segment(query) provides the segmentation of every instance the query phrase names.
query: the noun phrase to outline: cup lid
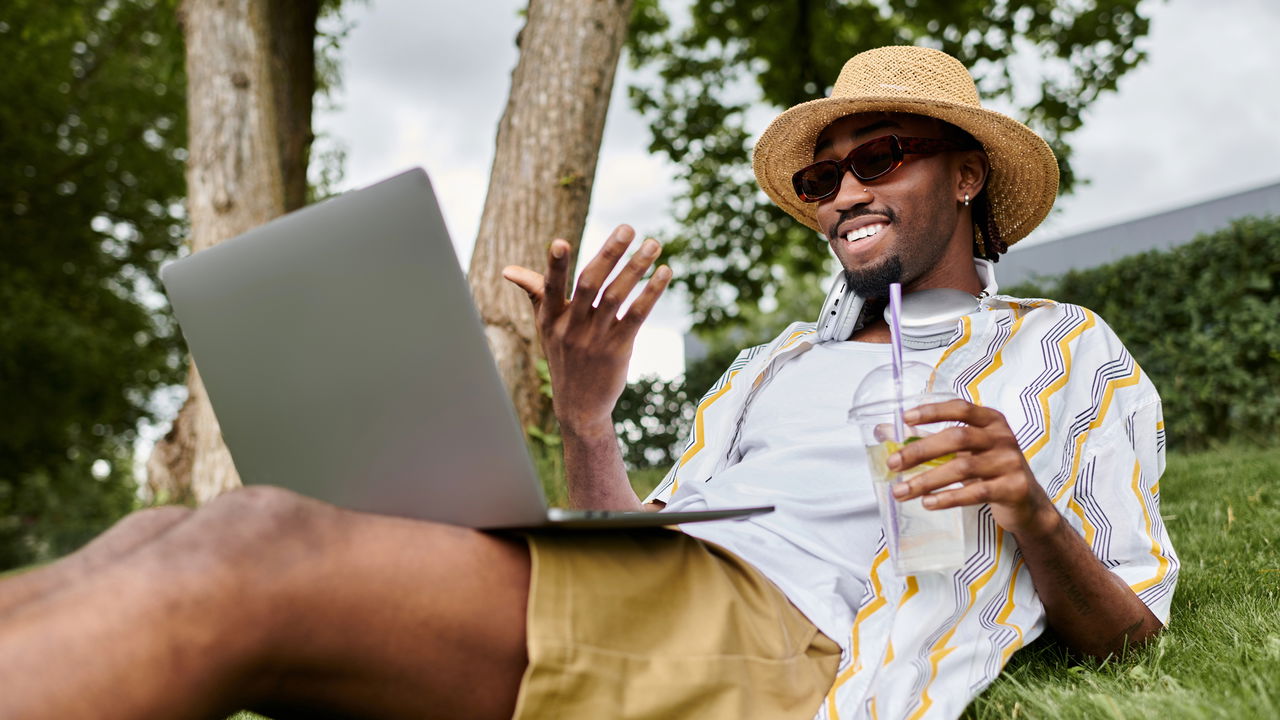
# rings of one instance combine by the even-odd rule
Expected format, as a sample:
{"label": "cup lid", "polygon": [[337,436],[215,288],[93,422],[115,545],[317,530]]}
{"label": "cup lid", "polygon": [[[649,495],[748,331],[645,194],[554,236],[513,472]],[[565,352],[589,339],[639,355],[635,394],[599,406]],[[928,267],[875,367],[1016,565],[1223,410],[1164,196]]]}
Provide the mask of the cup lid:
{"label": "cup lid", "polygon": [[[895,388],[892,364],[887,363],[874,368],[860,383],[854,393],[848,415],[850,422],[859,414],[870,415],[891,413],[898,398]],[[940,394],[953,395],[950,385],[932,366],[916,361],[909,361],[903,364],[902,387],[902,398],[915,400],[921,396]],[[907,404],[913,406],[927,401],[918,400]]]}

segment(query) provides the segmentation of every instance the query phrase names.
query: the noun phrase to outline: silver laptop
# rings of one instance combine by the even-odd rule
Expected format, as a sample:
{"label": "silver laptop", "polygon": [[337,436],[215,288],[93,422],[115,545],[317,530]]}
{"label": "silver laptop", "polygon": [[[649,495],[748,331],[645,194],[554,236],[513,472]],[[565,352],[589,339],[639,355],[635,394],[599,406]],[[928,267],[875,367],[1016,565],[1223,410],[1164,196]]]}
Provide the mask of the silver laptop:
{"label": "silver laptop", "polygon": [[565,527],[645,527],[738,517],[773,510],[761,507],[686,513],[576,511],[548,508],[521,430],[486,343],[480,321],[425,171],[415,169],[380,183],[298,211],[163,268],[161,278],[198,367],[237,469],[244,483],[278,485],[347,508],[478,528]]}

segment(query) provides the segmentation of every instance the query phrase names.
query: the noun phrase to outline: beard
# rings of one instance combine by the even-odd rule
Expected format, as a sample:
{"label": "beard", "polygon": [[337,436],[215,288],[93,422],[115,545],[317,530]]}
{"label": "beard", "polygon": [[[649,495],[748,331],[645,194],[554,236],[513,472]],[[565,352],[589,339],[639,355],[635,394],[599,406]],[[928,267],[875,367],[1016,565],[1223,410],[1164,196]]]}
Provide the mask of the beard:
{"label": "beard", "polygon": [[899,255],[894,254],[872,267],[859,268],[855,270],[845,269],[844,274],[848,286],[859,296],[867,300],[883,299],[888,297],[890,284],[897,282],[902,282],[903,264]]}
{"label": "beard", "polygon": [[861,297],[872,303],[876,301],[887,302],[890,283],[901,283],[905,289],[943,261],[954,220],[942,214],[911,220],[900,220],[899,215],[890,206],[874,210],[865,208],[843,214],[840,220],[874,213],[888,218],[896,236],[894,247],[888,249],[887,256],[874,264],[851,268],[845,267],[843,273],[849,287]]}
{"label": "beard", "polygon": [[[850,269],[846,267],[843,271],[847,285],[859,296],[867,300],[884,299],[888,297],[889,285],[896,282],[903,282],[903,263],[900,254],[894,253],[875,265]],[[857,217],[874,214],[884,216],[894,228],[898,227],[899,219],[897,213],[890,207],[879,208],[874,211],[870,208],[864,207],[842,213],[835,228],[838,224]]]}

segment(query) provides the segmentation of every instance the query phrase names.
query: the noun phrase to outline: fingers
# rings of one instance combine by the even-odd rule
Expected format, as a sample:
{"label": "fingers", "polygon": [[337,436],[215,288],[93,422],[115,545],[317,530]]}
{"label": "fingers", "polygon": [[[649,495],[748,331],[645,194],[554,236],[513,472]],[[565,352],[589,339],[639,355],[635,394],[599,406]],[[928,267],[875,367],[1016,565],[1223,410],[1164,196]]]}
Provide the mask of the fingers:
{"label": "fingers", "polygon": [[[572,299],[565,298],[568,284],[571,246],[566,241],[557,239],[548,246],[548,270],[546,276],[520,266],[506,266],[502,276],[525,291],[538,310],[543,323],[555,321],[567,307],[571,310],[570,322],[575,324],[590,323],[605,331],[618,320],[617,312],[661,253],[661,245],[652,238],[645,240],[639,249],[607,287],[603,284],[625,254],[636,234],[629,226],[622,225],[615,229],[600,251],[580,273]],[[621,325],[633,328],[644,321],[671,280],[671,269],[664,267],[658,269],[628,310]]]}
{"label": "fingers", "polygon": [[585,319],[593,310],[595,301],[606,279],[623,255],[634,238],[634,230],[626,225],[620,225],[611,234],[598,254],[590,261],[579,275],[572,300],[572,312],[576,319]]}
{"label": "fingers", "polygon": [[873,433],[874,439],[880,442],[886,442],[894,439],[895,435],[895,429],[893,423],[879,423],[874,426]]}
{"label": "fingers", "polygon": [[895,471],[902,471],[949,454],[961,452],[981,452],[990,449],[994,444],[994,439],[990,433],[981,428],[965,425],[947,429],[907,444],[887,459],[888,468]]}
{"label": "fingers", "polygon": [[543,306],[553,316],[559,312],[565,303],[566,278],[568,271],[570,247],[566,241],[557,239],[548,247],[548,272],[546,276],[524,267],[514,265],[506,266],[502,271],[502,276],[526,292],[536,308]]}
{"label": "fingers", "polygon": [[569,262],[571,247],[567,241],[557,239],[552,241],[548,249],[548,269],[544,297],[546,313],[551,316],[558,315],[566,304],[566,289],[568,280]]}
{"label": "fingers", "polygon": [[545,281],[542,275],[530,269],[520,266],[511,265],[504,268],[501,275],[507,280],[518,286],[528,294],[535,307],[539,305],[545,294]]}
{"label": "fingers", "polygon": [[1007,492],[1008,484],[992,481],[970,483],[961,488],[939,492],[925,496],[922,500],[922,504],[927,508],[932,510],[973,505],[980,505],[985,503],[998,504],[1010,501],[1012,493]]}
{"label": "fingers", "polygon": [[657,241],[650,238],[645,240],[635,254],[603,292],[597,307],[601,310],[600,316],[616,316],[617,310],[629,296],[636,285],[659,255],[661,248]]}
{"label": "fingers", "polygon": [[634,335],[640,326],[648,316],[659,298],[668,286],[673,272],[665,265],[658,268],[621,320],[621,325]]}
{"label": "fingers", "polygon": [[936,468],[893,484],[893,496],[901,501],[928,494],[955,483],[967,483],[991,475],[991,469],[986,459],[981,456],[965,455],[953,459]]}
{"label": "fingers", "polygon": [[994,409],[982,407],[961,399],[957,399],[939,403],[926,404],[904,412],[904,421],[913,425],[919,425],[946,421],[962,422],[972,426],[982,427],[1004,421],[1004,416]]}

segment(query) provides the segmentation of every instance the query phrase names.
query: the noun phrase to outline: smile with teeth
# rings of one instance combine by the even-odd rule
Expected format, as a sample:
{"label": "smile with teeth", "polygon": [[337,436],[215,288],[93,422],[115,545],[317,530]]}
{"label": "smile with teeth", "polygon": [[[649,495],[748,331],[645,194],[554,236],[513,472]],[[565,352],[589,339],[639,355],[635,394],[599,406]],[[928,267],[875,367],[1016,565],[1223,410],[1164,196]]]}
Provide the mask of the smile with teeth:
{"label": "smile with teeth", "polygon": [[863,239],[874,236],[886,227],[887,223],[877,223],[858,228],[845,235],[844,238],[848,243],[854,243]]}

